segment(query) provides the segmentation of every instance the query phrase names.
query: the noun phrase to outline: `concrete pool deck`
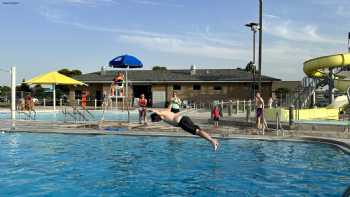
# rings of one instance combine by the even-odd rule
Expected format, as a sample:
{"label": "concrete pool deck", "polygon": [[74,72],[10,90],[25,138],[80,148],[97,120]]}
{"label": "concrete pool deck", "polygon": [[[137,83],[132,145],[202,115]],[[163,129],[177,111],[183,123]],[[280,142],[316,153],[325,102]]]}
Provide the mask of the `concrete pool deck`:
{"label": "concrete pool deck", "polygon": [[[78,124],[73,124],[57,122],[37,121],[15,121],[15,127],[12,127],[12,121],[0,121],[0,131],[3,133],[20,133],[24,132],[29,133],[65,134],[88,135],[109,135],[132,136],[160,136],[177,137],[197,137],[183,131],[181,128],[172,127],[162,123],[150,123],[147,125],[141,125],[137,123],[133,123],[110,121],[105,121],[96,123]],[[254,128],[247,127],[227,126],[222,126],[214,129],[210,124],[200,123],[200,126],[214,137],[222,140],[229,139],[244,139],[261,140],[278,141],[282,140],[287,141],[303,141],[325,143],[334,145],[349,153],[350,153],[350,132],[326,131],[306,131],[286,130],[283,137],[282,132],[277,135],[276,131],[266,131],[265,135],[257,134]],[[122,130],[118,130],[118,128],[125,128]]]}
{"label": "concrete pool deck", "polygon": [[[73,123],[42,121],[37,121],[22,120],[16,121],[14,128],[11,120],[0,120],[0,131],[7,133],[18,133],[22,132],[39,133],[73,134],[82,135],[116,135],[149,136],[191,137],[196,137],[178,128],[169,126],[163,123],[150,123],[147,125],[141,125],[137,123],[130,123],[119,121],[95,121],[77,124]],[[220,122],[220,128],[213,128],[212,123],[208,122],[209,112],[191,111],[185,112],[202,128],[214,137],[222,139],[244,139],[269,140],[305,141],[327,143],[335,145],[350,153],[350,134],[349,130],[329,128],[319,129],[315,127],[305,127],[304,129],[284,130],[284,136],[280,131],[278,136],[276,131],[272,129],[267,130],[264,135],[256,135],[256,130],[252,127],[253,123],[244,124],[244,120],[239,124],[236,123],[236,119],[231,120],[228,124],[223,124],[226,122]],[[226,118],[222,120],[230,121],[230,118]],[[122,130],[118,130],[118,128],[123,128]]]}

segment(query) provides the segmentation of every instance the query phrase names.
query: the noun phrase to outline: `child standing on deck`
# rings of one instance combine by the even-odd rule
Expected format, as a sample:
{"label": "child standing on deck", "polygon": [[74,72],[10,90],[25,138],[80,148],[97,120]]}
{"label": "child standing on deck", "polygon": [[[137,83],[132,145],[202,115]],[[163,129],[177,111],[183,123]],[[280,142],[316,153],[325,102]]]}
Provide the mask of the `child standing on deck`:
{"label": "child standing on deck", "polygon": [[146,99],[144,94],[141,94],[141,95],[138,102],[139,108],[139,123],[142,124],[142,121],[145,125],[146,123],[146,110],[148,109],[146,109],[148,101],[147,103],[147,99]]}
{"label": "child standing on deck", "polygon": [[219,122],[220,114],[220,110],[218,106],[216,105],[213,109],[211,113],[212,118],[214,121],[214,126],[217,128],[219,125],[218,126]]}
{"label": "child standing on deck", "polygon": [[87,101],[88,91],[86,90],[84,91],[83,92],[82,96],[81,105],[82,109],[86,109]]}
{"label": "child standing on deck", "polygon": [[256,104],[255,102],[256,108],[256,126],[257,130],[263,129],[264,125],[263,113],[264,109],[264,101],[262,97],[261,96],[260,92],[257,92],[256,95],[255,100]]}

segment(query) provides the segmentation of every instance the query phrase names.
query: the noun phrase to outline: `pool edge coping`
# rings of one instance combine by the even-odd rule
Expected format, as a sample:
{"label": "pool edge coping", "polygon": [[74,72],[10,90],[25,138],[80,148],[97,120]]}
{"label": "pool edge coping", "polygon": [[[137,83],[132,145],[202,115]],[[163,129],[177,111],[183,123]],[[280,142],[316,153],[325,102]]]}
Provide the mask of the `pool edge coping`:
{"label": "pool edge coping", "polygon": [[[108,135],[131,136],[138,136],[161,137],[176,137],[199,138],[196,136],[180,132],[171,132],[167,131],[155,132],[133,131],[104,131],[96,129],[88,129],[78,128],[80,129],[72,128],[68,129],[58,128],[66,131],[54,131],[54,129],[42,129],[34,128],[32,129],[22,129],[18,130],[8,129],[0,129],[4,133],[29,133],[52,134],[80,135]],[[310,136],[305,135],[297,136],[277,136],[257,135],[231,134],[227,136],[223,136],[222,134],[212,134],[213,137],[223,140],[234,139],[258,140],[271,141],[279,141],[302,142],[313,142],[332,145],[350,154],[350,139],[336,138],[329,138]],[[73,129],[76,132],[72,132]],[[343,141],[348,140],[349,142]]]}

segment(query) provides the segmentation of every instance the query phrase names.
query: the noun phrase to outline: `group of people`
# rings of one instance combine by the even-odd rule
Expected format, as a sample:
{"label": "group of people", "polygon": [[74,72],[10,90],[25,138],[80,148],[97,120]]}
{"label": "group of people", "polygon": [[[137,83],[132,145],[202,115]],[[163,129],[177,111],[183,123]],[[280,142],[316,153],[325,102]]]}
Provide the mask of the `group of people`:
{"label": "group of people", "polygon": [[[263,116],[263,112],[265,107],[263,98],[262,97],[260,93],[261,92],[257,92],[255,96],[256,114],[256,127],[258,130],[263,129],[263,127],[265,123]],[[211,113],[211,117],[214,122],[214,126],[216,129],[219,125],[219,120],[222,115],[222,112],[220,108],[219,103],[215,103],[213,108],[212,109]],[[271,108],[272,106],[273,100],[271,96],[268,101],[268,107]]]}
{"label": "group of people", "polygon": [[32,111],[35,112],[35,102],[38,100],[33,98],[32,97],[29,93],[28,95],[27,95],[23,98],[19,100],[19,109],[22,111],[30,111],[28,112]]}
{"label": "group of people", "polygon": [[151,110],[147,110],[147,106],[148,102],[143,93],[138,100],[139,110],[139,119],[140,123],[146,123],[146,115],[147,111],[152,112],[150,116],[152,122],[158,122],[162,120],[172,126],[179,127],[188,132],[194,135],[197,135],[210,142],[215,150],[217,150],[219,145],[219,141],[211,137],[208,133],[201,129],[198,125],[194,124],[190,117],[184,115],[180,112],[181,102],[180,98],[177,97],[176,92],[173,92],[173,94],[169,104],[168,108],[161,110],[157,110],[153,109]]}
{"label": "group of people", "polygon": [[[146,121],[147,107],[149,103],[144,94],[141,94],[140,97],[137,102],[139,107],[138,109],[139,115],[139,123],[142,124],[142,123],[146,124]],[[171,98],[168,106],[170,111],[174,113],[179,113],[182,102],[180,99],[180,98],[177,97],[176,92],[173,92],[173,94]]]}

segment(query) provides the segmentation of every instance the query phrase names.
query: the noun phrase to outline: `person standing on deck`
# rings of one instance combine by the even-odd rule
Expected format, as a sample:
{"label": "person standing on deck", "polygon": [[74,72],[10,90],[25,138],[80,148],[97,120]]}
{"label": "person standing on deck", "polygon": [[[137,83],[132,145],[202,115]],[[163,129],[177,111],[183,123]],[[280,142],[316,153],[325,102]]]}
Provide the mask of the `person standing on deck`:
{"label": "person standing on deck", "polygon": [[263,119],[264,102],[263,98],[261,96],[260,92],[257,92],[256,95],[255,99],[256,109],[256,128],[259,129],[257,130],[262,129]]}
{"label": "person standing on deck", "polygon": [[86,109],[87,101],[88,91],[86,90],[84,90],[82,96],[81,105],[82,109]]}
{"label": "person standing on deck", "polygon": [[138,112],[139,110],[139,123],[142,124],[142,121],[145,125],[146,123],[146,112],[147,108],[146,110],[147,104],[148,104],[147,99],[146,99],[144,94],[141,94],[141,95],[138,101],[139,108]]}
{"label": "person standing on deck", "polygon": [[270,110],[273,106],[273,99],[271,96],[268,101],[268,108],[270,108]]}
{"label": "person standing on deck", "polygon": [[214,107],[211,113],[212,118],[214,121],[214,126],[217,128],[219,126],[220,110],[218,105],[214,106]]}
{"label": "person standing on deck", "polygon": [[180,112],[181,100],[177,97],[176,92],[173,92],[173,95],[170,102],[171,112],[176,113]]}

